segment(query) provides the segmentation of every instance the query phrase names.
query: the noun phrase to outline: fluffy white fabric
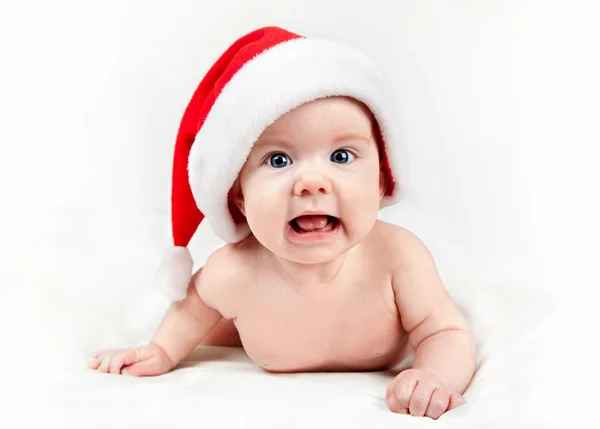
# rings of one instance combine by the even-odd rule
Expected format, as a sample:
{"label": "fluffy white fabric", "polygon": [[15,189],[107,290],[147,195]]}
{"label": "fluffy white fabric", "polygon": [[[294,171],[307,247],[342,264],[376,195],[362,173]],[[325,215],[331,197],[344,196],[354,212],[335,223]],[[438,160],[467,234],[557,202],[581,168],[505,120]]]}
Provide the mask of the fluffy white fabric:
{"label": "fluffy white fabric", "polygon": [[[0,303],[3,326],[20,326],[6,341],[15,345],[2,368],[9,368],[4,385],[19,386],[10,394],[14,405],[1,418],[37,422],[57,422],[63,427],[248,427],[338,427],[419,428],[431,425],[431,420],[389,413],[384,404],[385,389],[395,372],[270,375],[259,370],[240,349],[198,348],[177,370],[159,377],[144,379],[95,373],[86,368],[86,354],[97,348],[130,346],[146,341],[158,325],[169,303],[150,284],[164,248],[155,233],[169,218],[138,213],[100,213],[64,217],[40,245],[27,253],[27,263],[17,269]],[[559,348],[549,353],[557,329],[551,301],[539,299],[526,285],[476,261],[461,259],[460,253],[431,235],[422,234],[436,256],[446,284],[471,321],[477,339],[479,360],[477,372],[466,394],[467,405],[443,416],[437,423],[437,428],[526,427],[559,427],[560,408],[555,406],[556,397],[556,365],[549,358],[566,361]],[[200,226],[201,246],[194,240],[189,247],[200,265],[211,251],[223,243],[205,226]]]}
{"label": "fluffy white fabric", "polygon": [[162,292],[165,297],[172,301],[178,301],[184,299],[192,276],[193,262],[188,248],[179,246],[172,246],[166,250],[154,281],[155,287]]}

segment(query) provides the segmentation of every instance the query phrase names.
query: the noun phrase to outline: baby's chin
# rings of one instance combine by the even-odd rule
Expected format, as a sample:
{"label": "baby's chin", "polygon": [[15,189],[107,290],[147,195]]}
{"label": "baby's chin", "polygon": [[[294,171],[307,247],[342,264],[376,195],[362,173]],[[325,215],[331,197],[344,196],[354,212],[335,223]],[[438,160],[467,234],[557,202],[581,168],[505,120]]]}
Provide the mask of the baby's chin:
{"label": "baby's chin", "polygon": [[345,236],[344,238],[325,244],[306,244],[298,245],[298,243],[289,242],[284,240],[277,246],[273,246],[271,250],[276,256],[298,264],[314,265],[325,264],[333,261],[343,255],[358,243],[349,242]]}
{"label": "baby's chin", "polygon": [[311,265],[322,264],[330,262],[346,252],[353,246],[349,245],[342,240],[325,244],[301,244],[290,242],[281,237],[276,239],[272,238],[261,237],[259,233],[254,232],[254,238],[262,247],[275,256],[295,263]]}
{"label": "baby's chin", "polygon": [[334,249],[303,249],[299,250],[277,251],[272,252],[278,257],[283,258],[291,262],[308,265],[316,265],[325,264],[331,262],[348,251],[348,248],[343,248],[341,249],[338,248]]}

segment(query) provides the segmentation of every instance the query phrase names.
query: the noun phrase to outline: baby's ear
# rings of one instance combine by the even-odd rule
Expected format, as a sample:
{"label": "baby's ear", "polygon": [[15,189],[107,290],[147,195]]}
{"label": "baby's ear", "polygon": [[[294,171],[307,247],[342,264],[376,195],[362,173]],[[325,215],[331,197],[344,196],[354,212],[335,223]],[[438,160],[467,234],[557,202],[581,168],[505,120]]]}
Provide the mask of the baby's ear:
{"label": "baby's ear", "polygon": [[386,192],[388,184],[387,175],[384,168],[383,163],[380,167],[379,180],[379,193],[380,199],[383,198]]}
{"label": "baby's ear", "polygon": [[233,219],[236,223],[240,223],[245,221],[245,207],[244,200],[240,185],[238,179],[236,179],[229,192],[228,197],[228,207]]}

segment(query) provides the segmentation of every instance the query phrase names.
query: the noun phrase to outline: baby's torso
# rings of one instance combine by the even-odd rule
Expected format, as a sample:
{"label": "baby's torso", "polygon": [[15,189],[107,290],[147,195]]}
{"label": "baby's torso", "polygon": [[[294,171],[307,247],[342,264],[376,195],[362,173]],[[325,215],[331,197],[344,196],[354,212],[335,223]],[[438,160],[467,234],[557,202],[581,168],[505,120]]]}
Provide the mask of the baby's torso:
{"label": "baby's torso", "polygon": [[397,362],[405,351],[407,336],[402,328],[394,300],[390,272],[386,259],[375,249],[361,249],[349,254],[340,271],[333,282],[315,286],[301,287],[283,281],[280,275],[267,264],[261,264],[258,259],[239,263],[239,279],[232,291],[237,295],[233,320],[246,353],[256,364],[269,371],[312,371],[375,370],[385,368]]}

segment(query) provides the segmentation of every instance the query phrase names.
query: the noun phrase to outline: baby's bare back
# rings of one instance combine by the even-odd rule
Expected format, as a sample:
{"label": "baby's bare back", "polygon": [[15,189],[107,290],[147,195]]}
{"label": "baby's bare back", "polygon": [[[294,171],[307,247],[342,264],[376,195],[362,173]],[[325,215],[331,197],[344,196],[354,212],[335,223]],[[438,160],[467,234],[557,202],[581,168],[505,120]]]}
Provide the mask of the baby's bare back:
{"label": "baby's bare back", "polygon": [[407,336],[402,327],[394,298],[391,280],[393,257],[386,247],[386,229],[393,226],[379,221],[368,239],[348,252],[340,269],[331,281],[316,285],[302,285],[292,284],[284,279],[253,237],[228,249],[223,268],[232,272],[226,292],[216,294],[213,303],[226,318],[205,338],[204,345],[234,345],[239,342],[254,362],[268,371],[373,370],[386,368],[398,362],[407,351]]}

